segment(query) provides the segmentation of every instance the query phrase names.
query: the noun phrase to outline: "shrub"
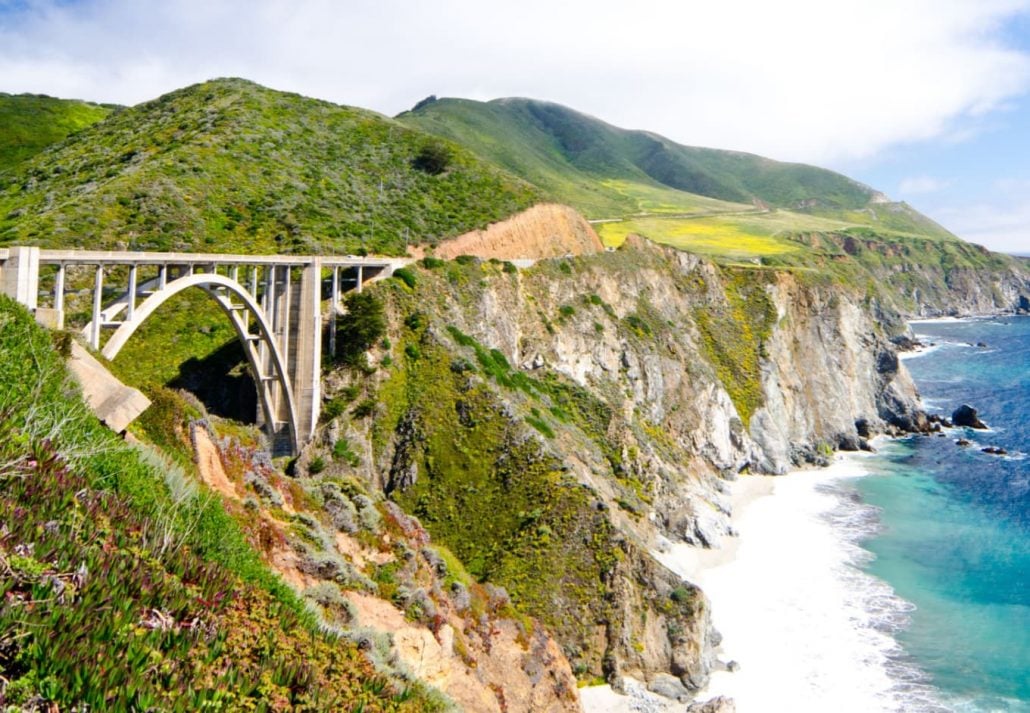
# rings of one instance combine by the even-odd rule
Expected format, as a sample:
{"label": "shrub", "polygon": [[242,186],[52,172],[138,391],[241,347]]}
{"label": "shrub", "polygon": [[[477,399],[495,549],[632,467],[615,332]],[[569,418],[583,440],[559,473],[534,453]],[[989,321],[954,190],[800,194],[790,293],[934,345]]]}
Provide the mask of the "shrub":
{"label": "shrub", "polygon": [[327,464],[324,458],[320,456],[317,456],[308,463],[308,471],[312,474],[318,474],[325,470]]}
{"label": "shrub", "polygon": [[416,331],[424,326],[426,322],[426,318],[425,314],[419,311],[415,311],[407,316],[404,321],[405,325],[411,330]]}
{"label": "shrub", "polygon": [[352,467],[356,467],[360,461],[359,457],[353,450],[349,442],[346,438],[342,438],[336,442],[333,447],[332,452],[334,459],[343,461]]}
{"label": "shrub", "polygon": [[410,288],[414,289],[417,283],[417,278],[414,272],[408,268],[398,268],[393,272],[392,277],[396,278]]}
{"label": "shrub", "polygon": [[375,409],[375,401],[372,399],[364,399],[356,405],[352,411],[352,415],[356,418],[365,418],[371,415]]}
{"label": "shrub", "polygon": [[445,144],[435,141],[431,141],[422,146],[412,161],[412,166],[416,169],[430,175],[439,175],[446,171],[452,161],[452,152]]}
{"label": "shrub", "polygon": [[338,360],[353,367],[358,364],[361,356],[385,334],[386,324],[382,302],[370,292],[350,292],[345,299],[346,313],[339,318],[337,333],[337,342],[339,351]]}
{"label": "shrub", "polygon": [[437,269],[442,267],[446,264],[445,260],[431,256],[426,256],[419,261],[419,264],[424,268],[432,270],[433,269]]}

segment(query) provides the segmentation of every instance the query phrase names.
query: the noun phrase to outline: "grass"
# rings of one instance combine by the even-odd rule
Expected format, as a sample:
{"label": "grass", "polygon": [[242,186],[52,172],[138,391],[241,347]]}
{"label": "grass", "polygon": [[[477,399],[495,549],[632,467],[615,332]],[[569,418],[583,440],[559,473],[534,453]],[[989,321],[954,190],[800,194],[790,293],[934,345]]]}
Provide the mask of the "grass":
{"label": "grass", "polygon": [[434,709],[435,704],[418,690],[402,690],[375,670],[353,642],[322,632],[297,595],[268,570],[219,499],[202,495],[177,466],[155,453],[127,445],[95,420],[76,393],[49,337],[20,306],[0,296],[0,528],[0,670],[4,679],[0,704],[20,707],[110,710],[286,709],[335,710],[346,704],[373,711]]}
{"label": "grass", "polygon": [[629,234],[637,234],[658,242],[719,260],[733,261],[759,258],[771,255],[782,255],[801,252],[805,248],[797,243],[775,235],[775,225],[764,225],[759,217],[750,215],[747,221],[722,216],[693,219],[653,217],[630,219],[614,223],[605,223],[596,227],[606,246],[618,247]]}
{"label": "grass", "polygon": [[[370,112],[267,89],[243,80],[217,80],[185,88],[117,113],[73,135],[60,146],[26,160],[0,176],[0,243],[42,244],[46,246],[272,253],[403,253],[408,243],[428,243],[489,224],[535,203],[539,191],[477,158],[465,150]],[[442,171],[420,170],[416,160],[429,145],[444,145],[447,161]]]}
{"label": "grass", "polygon": [[42,95],[25,94],[15,95],[0,93],[0,147],[0,172],[10,169],[70,135],[96,123],[108,116],[116,108],[109,105],[100,105],[74,100],[59,99]]}
{"label": "grass", "polygon": [[727,304],[695,309],[694,317],[702,338],[702,349],[734,404],[746,430],[755,411],[762,405],[764,398],[761,380],[761,361],[765,354],[763,343],[770,335],[776,319],[776,309],[765,292],[761,273],[738,269],[725,269],[722,274]]}
{"label": "grass", "polygon": [[[594,674],[601,674],[603,651],[597,647],[588,624],[607,612],[605,578],[617,561],[611,539],[615,530],[605,515],[592,506],[593,496],[563,474],[561,462],[544,451],[539,437],[526,437],[538,429],[543,439],[555,438],[558,416],[543,414],[548,406],[558,407],[563,418],[577,418],[593,402],[566,387],[530,377],[512,367],[500,351],[488,349],[456,328],[438,331],[425,320],[403,319],[426,305],[426,294],[440,288],[422,274],[415,294],[397,284],[383,286],[384,299],[404,327],[390,338],[399,354],[416,344],[419,356],[399,358],[378,390],[372,441],[379,457],[389,446],[393,455],[387,487],[390,497],[422,522],[435,541],[450,549],[463,565],[448,563],[450,575],[467,586],[470,581],[503,585],[519,613],[540,619]],[[534,415],[516,416],[501,405],[495,394],[497,387],[519,393],[541,404]],[[460,266],[463,271],[493,270],[501,280],[502,267],[483,263]],[[604,420],[601,408],[590,416]],[[417,473],[412,483],[403,474]]]}
{"label": "grass", "polygon": [[477,154],[530,181],[552,197],[575,206],[591,218],[611,218],[641,213],[680,213],[724,211],[750,207],[755,199],[776,207],[793,207],[805,201],[822,209],[851,210],[866,207],[873,194],[870,189],[837,173],[810,166],[782,163],[749,154],[683,146],[651,133],[620,129],[565,107],[528,99],[506,99],[484,102],[456,99],[445,99],[426,103],[398,117],[404,123],[459,142]]}

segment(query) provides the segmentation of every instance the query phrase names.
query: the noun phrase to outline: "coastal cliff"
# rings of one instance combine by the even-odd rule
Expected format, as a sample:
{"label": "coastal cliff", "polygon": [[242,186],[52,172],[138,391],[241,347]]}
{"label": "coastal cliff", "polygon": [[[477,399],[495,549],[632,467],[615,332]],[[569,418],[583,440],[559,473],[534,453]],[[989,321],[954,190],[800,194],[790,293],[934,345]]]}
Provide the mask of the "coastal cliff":
{"label": "coastal cliff", "polygon": [[418,518],[434,540],[454,550],[475,577],[505,587],[516,610],[538,619],[556,637],[578,678],[616,681],[625,675],[648,681],[671,672],[687,693],[703,686],[714,664],[718,634],[711,629],[705,595],[660,565],[650,553],[676,540],[711,547],[730,531],[726,483],[744,473],[780,473],[799,465],[823,463],[835,448],[858,449],[870,434],[925,429],[914,387],[864,295],[796,272],[716,265],[696,256],[633,238],[617,251],[541,261],[525,271],[493,259],[428,260],[398,280],[388,280],[373,291],[386,307],[387,337],[370,351],[363,369],[340,369],[326,378],[329,403],[349,403],[324,425],[323,436],[298,461],[300,471],[324,457],[336,434],[344,433],[363,458],[354,466],[334,462],[328,467],[362,479]]}

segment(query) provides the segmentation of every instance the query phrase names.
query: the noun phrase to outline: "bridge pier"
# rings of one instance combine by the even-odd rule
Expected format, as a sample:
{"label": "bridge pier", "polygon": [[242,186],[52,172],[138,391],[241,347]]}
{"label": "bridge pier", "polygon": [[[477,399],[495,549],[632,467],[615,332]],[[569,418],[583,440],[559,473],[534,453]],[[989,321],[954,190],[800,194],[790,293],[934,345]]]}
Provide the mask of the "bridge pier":
{"label": "bridge pier", "polygon": [[38,307],[40,247],[11,247],[8,252],[8,256],[3,265],[0,281],[3,294],[9,296],[33,311]]}
{"label": "bridge pier", "polygon": [[297,294],[297,304],[293,350],[288,364],[297,404],[298,432],[300,440],[307,442],[313,437],[318,420],[321,402],[321,365],[322,343],[321,294],[321,278],[322,264],[320,258],[316,257],[303,267]]}

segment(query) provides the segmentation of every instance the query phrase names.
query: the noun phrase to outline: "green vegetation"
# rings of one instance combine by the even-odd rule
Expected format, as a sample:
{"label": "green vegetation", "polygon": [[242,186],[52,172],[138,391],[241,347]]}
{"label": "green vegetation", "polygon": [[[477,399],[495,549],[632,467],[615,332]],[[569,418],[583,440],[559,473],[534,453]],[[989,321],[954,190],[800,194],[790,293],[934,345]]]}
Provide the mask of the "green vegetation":
{"label": "green vegetation", "polygon": [[58,99],[42,95],[21,94],[15,95],[0,93],[0,159],[0,172],[7,170],[76,132],[103,120],[116,107],[73,100]]}
{"label": "green vegetation", "polygon": [[371,292],[349,292],[344,301],[346,312],[338,318],[337,329],[338,359],[343,363],[353,366],[357,366],[367,350],[383,336],[386,326],[382,302]]}
{"label": "green vegetation", "polygon": [[52,246],[127,247],[132,249],[280,253],[367,252],[402,254],[408,242],[428,242],[484,226],[534,204],[540,195],[535,189],[474,157],[466,150],[369,112],[266,89],[243,80],[227,79],[188,87],[110,115],[107,119],[69,137],[60,147],[26,160],[0,176],[0,243],[14,242]]}
{"label": "green vegetation", "polygon": [[402,123],[448,138],[534,184],[551,199],[570,204],[599,222],[595,226],[607,246],[618,246],[632,233],[729,264],[755,262],[788,268],[825,269],[840,278],[842,273],[798,237],[816,234],[869,234],[886,242],[930,241],[935,251],[962,244],[952,234],[905,204],[889,202],[870,188],[837,173],[810,166],[782,163],[744,153],[683,146],[651,133],[620,129],[562,106],[526,99],[502,99],[484,103],[458,99],[444,99],[423,104],[397,117]]}
{"label": "green vegetation", "polygon": [[749,428],[750,418],[763,401],[762,385],[760,379],[760,360],[765,354],[763,343],[770,335],[776,319],[776,310],[765,291],[761,273],[755,271],[723,269],[727,305],[695,310],[694,317],[702,336],[702,346],[706,356],[715,369],[717,376],[726,389],[742,420],[745,429]]}
{"label": "green vegetation", "polygon": [[637,213],[706,213],[747,210],[755,200],[777,207],[798,207],[815,203],[830,210],[864,209],[874,194],[869,188],[831,171],[803,165],[782,163],[749,154],[683,146],[648,132],[623,130],[559,105],[527,99],[502,99],[484,103],[459,99],[442,99],[419,107],[398,117],[403,123],[451,139],[538,186],[557,199],[575,206],[591,217],[606,218]]}
{"label": "green vegetation", "polygon": [[175,466],[151,451],[126,445],[93,418],[75,392],[46,332],[36,326],[27,312],[6,298],[0,298],[0,524],[0,676],[4,678],[0,704],[31,708],[117,710],[286,709],[336,710],[345,705],[370,711],[435,709],[421,688],[401,689],[374,669],[355,642],[322,631],[296,595],[264,566],[235,519],[228,514],[219,499],[206,496]]}
{"label": "green vegetation", "polygon": [[[539,438],[528,437],[534,428],[545,438],[555,438],[559,417],[575,423],[597,421],[596,432],[604,432],[612,415],[585,391],[552,379],[536,380],[513,368],[501,352],[489,349],[451,325],[448,329],[452,344],[422,320],[407,320],[394,344],[403,352],[416,345],[419,357],[399,360],[379,388],[372,437],[377,454],[393,443],[387,490],[404,509],[419,518],[436,541],[452,550],[475,580],[505,586],[517,610],[541,620],[593,674],[601,673],[603,653],[591,639],[594,624],[610,616],[605,579],[622,554],[613,544],[614,530],[605,513],[593,506],[597,497],[566,475],[559,460],[543,451]],[[418,294],[397,286],[382,291],[391,313],[412,315],[436,286],[420,284]],[[497,400],[496,388],[512,390],[539,405],[520,419]],[[501,265],[469,263],[461,270],[503,273]]]}

